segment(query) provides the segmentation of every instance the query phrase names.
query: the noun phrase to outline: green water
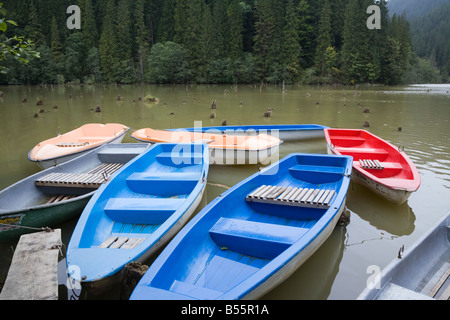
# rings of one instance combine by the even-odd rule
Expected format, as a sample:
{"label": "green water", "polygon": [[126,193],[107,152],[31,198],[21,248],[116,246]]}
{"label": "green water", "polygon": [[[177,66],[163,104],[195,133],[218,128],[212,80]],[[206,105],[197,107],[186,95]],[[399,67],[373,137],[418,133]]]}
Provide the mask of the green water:
{"label": "green water", "polygon": [[[27,159],[27,153],[39,142],[89,122],[119,122],[132,128],[122,142],[136,142],[129,136],[133,131],[148,127],[159,129],[195,126],[193,121],[202,121],[203,126],[220,125],[225,121],[228,125],[245,124],[317,124],[341,128],[362,128],[366,121],[370,123],[369,131],[396,145],[405,147],[405,151],[417,166],[422,178],[422,186],[401,206],[393,205],[362,187],[352,183],[347,198],[347,210],[350,214],[350,223],[346,226],[338,226],[322,247],[286,281],[263,298],[268,299],[355,299],[365,287],[369,274],[366,269],[373,264],[382,268],[395,258],[401,245],[408,247],[439,220],[450,208],[450,85],[409,86],[405,87],[287,87],[285,91],[276,86],[142,86],[26,87],[0,87],[5,94],[0,100],[0,190],[40,170]],[[207,188],[199,210],[223,191],[257,171],[257,166],[213,166],[210,171]],[[327,153],[325,140],[281,144],[280,157],[296,152]],[[0,279],[5,277],[11,261],[15,243],[0,244]],[[63,240],[67,245],[77,220],[61,225]],[[157,97],[160,102],[152,104],[142,101],[148,94]],[[263,117],[268,108],[273,109],[270,117]],[[217,109],[211,110],[212,100],[216,100]],[[38,99],[43,99],[43,106],[36,106]],[[94,112],[98,105],[102,112]],[[213,111],[216,118],[209,118]],[[362,112],[369,107],[370,113]],[[26,96],[27,102],[21,102]]]}

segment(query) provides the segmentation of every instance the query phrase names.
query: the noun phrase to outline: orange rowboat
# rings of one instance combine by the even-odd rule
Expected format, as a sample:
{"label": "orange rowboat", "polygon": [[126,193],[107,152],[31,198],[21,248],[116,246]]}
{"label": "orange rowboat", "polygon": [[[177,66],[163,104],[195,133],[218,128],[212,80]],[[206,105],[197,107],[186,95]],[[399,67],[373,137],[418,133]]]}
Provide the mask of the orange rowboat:
{"label": "orange rowboat", "polygon": [[260,164],[258,163],[266,164],[270,162],[274,156],[278,155],[279,145],[283,142],[279,139],[270,135],[262,134],[254,136],[217,134],[211,134],[199,132],[178,131],[156,130],[149,128],[145,128],[134,132],[131,136],[137,140],[146,142],[155,143],[207,143],[209,147],[210,157],[210,163],[218,165]]}
{"label": "orange rowboat", "polygon": [[414,164],[406,154],[397,147],[382,139],[364,130],[356,129],[325,129],[324,132],[328,147],[328,152],[339,155],[348,155],[353,157],[353,169],[352,178],[354,181],[367,187],[376,193],[393,202],[399,204],[403,203],[407,200],[411,193],[417,190],[422,182],[418,171]]}
{"label": "orange rowboat", "polygon": [[36,162],[43,169],[65,162],[79,156],[83,153],[108,143],[120,143],[127,132],[130,128],[121,124],[111,123],[106,124],[90,123],[71,131],[53,138],[43,141],[38,144],[29,152],[28,157],[30,161]]}

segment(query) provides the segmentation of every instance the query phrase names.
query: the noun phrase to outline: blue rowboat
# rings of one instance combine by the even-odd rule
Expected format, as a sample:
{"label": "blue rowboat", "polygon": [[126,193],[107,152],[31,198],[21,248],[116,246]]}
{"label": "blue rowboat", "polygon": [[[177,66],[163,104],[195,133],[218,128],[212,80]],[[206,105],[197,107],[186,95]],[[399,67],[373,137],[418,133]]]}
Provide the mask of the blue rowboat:
{"label": "blue rowboat", "polygon": [[99,293],[119,279],[126,264],[132,262],[140,262],[146,259],[168,242],[183,226],[200,203],[206,184],[209,167],[209,156],[207,144],[155,144],[145,152],[123,167],[110,182],[99,189],[86,206],[73,232],[67,251],[67,267],[73,280],[78,281],[87,292]]}
{"label": "blue rowboat", "polygon": [[292,154],[241,182],[211,202],[187,224],[167,246],[161,254],[154,262],[135,288],[130,298],[134,300],[155,299],[257,299],[285,280],[316,251],[332,232],[344,208],[352,167],[352,158],[347,156]]}
{"label": "blue rowboat", "polygon": [[174,129],[170,131],[180,131],[199,132],[215,134],[219,133],[228,135],[232,134],[241,135],[251,135],[266,134],[274,136],[283,141],[297,141],[319,139],[324,138],[324,129],[329,128],[325,126],[314,124],[291,124],[287,125],[249,125],[227,126],[199,127]]}

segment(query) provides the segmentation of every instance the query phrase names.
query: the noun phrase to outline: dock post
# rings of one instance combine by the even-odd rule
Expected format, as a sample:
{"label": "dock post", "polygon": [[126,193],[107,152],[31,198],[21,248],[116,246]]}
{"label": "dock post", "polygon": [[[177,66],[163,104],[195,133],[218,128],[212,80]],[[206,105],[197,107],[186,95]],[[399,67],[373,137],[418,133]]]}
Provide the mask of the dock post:
{"label": "dock post", "polygon": [[13,258],[4,286],[0,295],[0,300],[58,300],[58,281],[57,272],[58,258],[62,244],[61,237],[61,229],[47,231],[22,235],[17,245]]}

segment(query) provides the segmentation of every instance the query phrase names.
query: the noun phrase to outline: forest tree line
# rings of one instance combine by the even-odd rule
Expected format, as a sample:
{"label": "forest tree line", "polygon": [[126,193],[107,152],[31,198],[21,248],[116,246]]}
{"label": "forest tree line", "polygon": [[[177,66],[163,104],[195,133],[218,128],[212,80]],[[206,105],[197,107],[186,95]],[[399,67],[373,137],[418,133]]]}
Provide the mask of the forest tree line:
{"label": "forest tree line", "polygon": [[[6,72],[0,76],[0,84],[81,83],[272,83],[372,83],[397,84],[408,81],[407,77],[414,72],[415,81],[434,82],[440,76],[430,63],[416,56],[412,49],[409,23],[404,16],[389,16],[386,1],[360,0],[70,0],[3,0],[8,19],[14,20],[18,26],[7,30],[6,34],[20,34],[32,40],[40,57],[30,57],[28,64],[24,65],[11,58],[6,59]],[[73,3],[81,8],[81,30],[70,30],[66,27],[67,7]],[[381,29],[368,30],[366,23],[369,16],[365,11],[373,3],[381,8]]]}

